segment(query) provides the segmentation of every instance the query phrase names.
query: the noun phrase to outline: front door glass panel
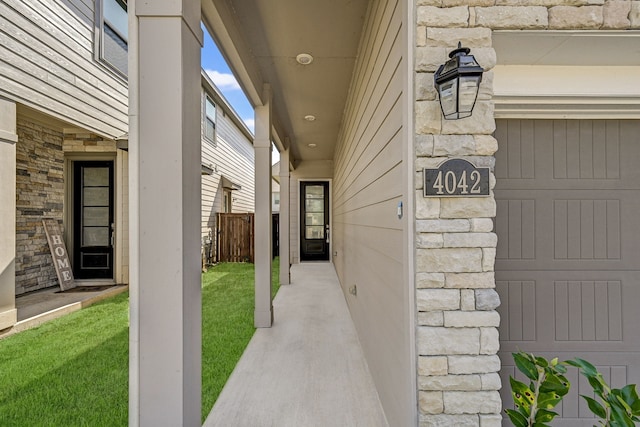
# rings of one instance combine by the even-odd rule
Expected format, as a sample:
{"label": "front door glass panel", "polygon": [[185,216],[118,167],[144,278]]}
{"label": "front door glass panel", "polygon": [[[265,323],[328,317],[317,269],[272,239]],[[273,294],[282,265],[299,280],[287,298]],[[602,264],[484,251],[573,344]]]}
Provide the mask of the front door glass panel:
{"label": "front door glass panel", "polygon": [[328,182],[302,182],[301,185],[301,260],[329,260],[329,205]]}
{"label": "front door glass panel", "polygon": [[74,166],[74,275],[79,279],[113,278],[113,246],[112,242],[113,232],[113,200],[114,196],[113,183],[113,162],[95,161],[77,161]]}

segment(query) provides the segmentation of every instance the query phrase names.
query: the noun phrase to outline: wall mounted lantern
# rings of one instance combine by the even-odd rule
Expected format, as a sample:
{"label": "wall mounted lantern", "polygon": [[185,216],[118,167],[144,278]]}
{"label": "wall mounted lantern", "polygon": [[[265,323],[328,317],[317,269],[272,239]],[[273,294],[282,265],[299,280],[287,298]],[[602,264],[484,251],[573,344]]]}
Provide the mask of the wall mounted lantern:
{"label": "wall mounted lantern", "polygon": [[459,41],[458,48],[450,52],[448,61],[439,67],[434,76],[435,86],[439,94],[442,111],[445,119],[449,120],[463,118],[471,116],[476,100],[482,78],[483,70],[476,61],[473,55],[469,55],[470,49],[462,46]]}

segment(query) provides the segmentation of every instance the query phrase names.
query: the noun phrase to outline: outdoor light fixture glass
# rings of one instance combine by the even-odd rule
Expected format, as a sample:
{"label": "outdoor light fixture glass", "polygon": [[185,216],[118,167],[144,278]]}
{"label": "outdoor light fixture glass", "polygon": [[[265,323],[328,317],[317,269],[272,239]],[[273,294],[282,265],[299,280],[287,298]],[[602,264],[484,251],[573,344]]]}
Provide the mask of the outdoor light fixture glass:
{"label": "outdoor light fixture glass", "polygon": [[459,41],[458,48],[449,53],[450,59],[444,64],[439,67],[434,76],[435,86],[439,94],[442,111],[445,119],[449,120],[463,118],[471,116],[476,100],[480,83],[482,79],[483,70],[476,61],[473,55],[469,55],[470,49],[462,46]]}

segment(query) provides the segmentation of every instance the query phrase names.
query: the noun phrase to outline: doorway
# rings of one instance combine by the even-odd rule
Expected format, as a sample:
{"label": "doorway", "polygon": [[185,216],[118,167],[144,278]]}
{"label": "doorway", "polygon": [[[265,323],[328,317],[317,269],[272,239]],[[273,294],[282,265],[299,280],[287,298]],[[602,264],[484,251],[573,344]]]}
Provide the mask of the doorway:
{"label": "doorway", "polygon": [[305,181],[300,183],[300,193],[301,197],[300,210],[300,223],[301,261],[328,261],[330,249],[329,196],[329,183],[325,181]]}
{"label": "doorway", "polygon": [[73,227],[74,255],[74,276],[79,279],[113,279],[114,184],[113,161],[76,161],[74,165],[73,171],[74,193],[73,201],[74,217]]}

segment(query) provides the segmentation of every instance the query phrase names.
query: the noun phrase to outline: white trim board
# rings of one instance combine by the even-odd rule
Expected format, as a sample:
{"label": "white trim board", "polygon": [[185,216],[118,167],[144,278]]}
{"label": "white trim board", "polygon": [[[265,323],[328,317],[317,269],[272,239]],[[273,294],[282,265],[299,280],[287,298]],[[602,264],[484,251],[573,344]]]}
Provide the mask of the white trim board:
{"label": "white trim board", "polygon": [[636,119],[640,117],[640,67],[632,66],[566,66],[544,65],[497,65],[493,71],[495,118],[532,118],[541,119],[550,118],[593,119]]}

